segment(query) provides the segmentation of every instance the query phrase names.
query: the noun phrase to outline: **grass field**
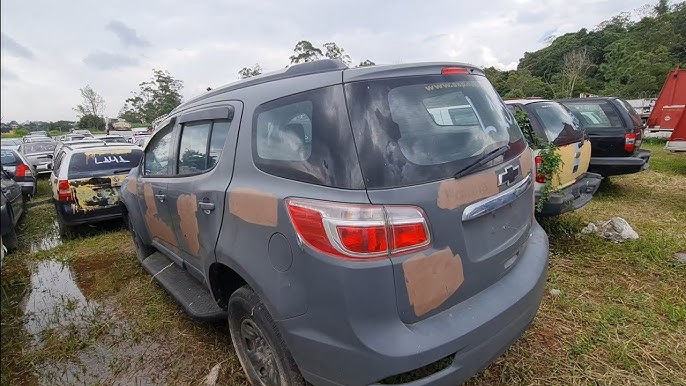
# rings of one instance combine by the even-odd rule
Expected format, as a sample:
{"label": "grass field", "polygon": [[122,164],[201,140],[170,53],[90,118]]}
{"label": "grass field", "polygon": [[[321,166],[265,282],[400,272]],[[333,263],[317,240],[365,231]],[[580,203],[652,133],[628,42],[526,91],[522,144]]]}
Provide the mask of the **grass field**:
{"label": "grass field", "polygon": [[[575,213],[540,221],[550,236],[551,248],[548,286],[541,308],[530,329],[502,356],[468,383],[472,385],[686,385],[686,265],[672,256],[686,248],[686,154],[672,154],[663,150],[661,144],[647,142],[644,147],[653,151],[650,170],[633,175],[613,177],[603,183],[592,203]],[[232,348],[225,324],[193,323],[138,265],[127,231],[118,222],[96,229],[85,227],[74,239],[56,240],[54,208],[48,202],[39,204],[49,191],[42,182],[41,194],[20,227],[20,250],[6,257],[2,272],[2,385],[67,384],[199,384],[215,365],[220,364],[218,384],[242,385],[246,382]],[[605,221],[614,216],[625,217],[641,238],[618,245],[592,235],[579,235],[579,231],[586,223]],[[26,312],[43,303],[50,303],[47,322],[44,314]],[[71,285],[62,273],[67,272],[80,296],[60,290]],[[52,272],[57,279],[40,281],[45,272]],[[50,250],[38,250],[47,238],[49,247],[62,242]]]}

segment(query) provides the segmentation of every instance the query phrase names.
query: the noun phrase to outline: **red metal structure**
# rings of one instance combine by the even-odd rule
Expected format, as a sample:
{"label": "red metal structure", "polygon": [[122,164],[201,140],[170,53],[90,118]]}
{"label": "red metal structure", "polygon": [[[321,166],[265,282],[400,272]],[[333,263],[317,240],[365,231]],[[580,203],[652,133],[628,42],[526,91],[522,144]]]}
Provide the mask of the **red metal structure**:
{"label": "red metal structure", "polygon": [[678,67],[670,71],[648,119],[647,127],[651,131],[671,131],[671,135],[667,144],[667,149],[675,151],[686,151],[686,69],[679,69]]}

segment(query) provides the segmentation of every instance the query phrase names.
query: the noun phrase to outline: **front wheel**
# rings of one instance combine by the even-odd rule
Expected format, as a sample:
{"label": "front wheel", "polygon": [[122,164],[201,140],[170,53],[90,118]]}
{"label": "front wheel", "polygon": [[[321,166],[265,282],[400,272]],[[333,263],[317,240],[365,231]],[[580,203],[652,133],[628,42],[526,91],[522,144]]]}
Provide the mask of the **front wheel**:
{"label": "front wheel", "polygon": [[303,386],[305,382],[282,338],[274,321],[257,295],[246,285],[233,292],[228,303],[229,327],[233,344],[245,373],[251,384],[255,386]]}

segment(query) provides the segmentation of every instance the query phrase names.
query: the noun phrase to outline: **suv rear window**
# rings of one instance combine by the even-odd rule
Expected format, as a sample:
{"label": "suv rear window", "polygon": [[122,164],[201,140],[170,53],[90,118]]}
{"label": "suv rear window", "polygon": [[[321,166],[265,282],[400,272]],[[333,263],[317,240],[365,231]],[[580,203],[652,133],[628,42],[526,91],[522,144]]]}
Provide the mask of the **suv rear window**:
{"label": "suv rear window", "polygon": [[1,158],[1,164],[4,165],[11,166],[15,166],[18,164],[18,160],[13,151],[7,151],[3,150],[0,152]]}
{"label": "suv rear window", "polygon": [[501,160],[510,160],[523,151],[526,146],[523,136],[513,116],[485,77],[474,75],[462,75],[448,76],[436,75],[383,79],[350,83],[346,85],[346,93],[352,126],[364,178],[368,189],[390,188],[418,184],[447,178],[474,162],[484,154],[504,145],[511,146]]}
{"label": "suv rear window", "polygon": [[589,101],[580,100],[578,101],[565,101],[563,104],[572,111],[572,112],[586,128],[600,128],[623,127],[622,121],[616,109],[608,102],[603,100]]}
{"label": "suv rear window", "polygon": [[118,174],[125,174],[139,165],[143,152],[139,149],[109,149],[105,150],[92,150],[83,152],[73,153],[69,162],[68,178],[83,178],[95,176],[102,176]]}
{"label": "suv rear window", "polygon": [[313,90],[277,99],[258,106],[253,117],[253,128],[252,145],[253,161],[257,168],[267,173],[294,180],[321,185],[347,189],[364,189],[345,104],[342,86],[336,85]]}
{"label": "suv rear window", "polygon": [[558,145],[567,144],[578,141],[583,137],[582,131],[582,127],[579,121],[572,113],[559,103],[555,102],[535,102],[528,105],[528,109],[542,124],[546,134],[547,140]]}
{"label": "suv rear window", "polygon": [[33,142],[31,143],[27,143],[23,144],[22,150],[24,154],[32,154],[46,152],[53,152],[57,144],[53,142]]}

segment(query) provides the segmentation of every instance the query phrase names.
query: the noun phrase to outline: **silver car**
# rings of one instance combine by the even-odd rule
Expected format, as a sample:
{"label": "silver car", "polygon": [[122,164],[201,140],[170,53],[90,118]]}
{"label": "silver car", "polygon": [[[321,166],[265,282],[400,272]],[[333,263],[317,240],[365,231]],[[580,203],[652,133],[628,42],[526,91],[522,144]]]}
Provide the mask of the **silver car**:
{"label": "silver car", "polygon": [[35,195],[37,190],[36,175],[35,171],[26,157],[25,157],[16,150],[5,148],[3,143],[3,148],[0,150],[2,169],[12,173],[14,179],[21,188],[24,197],[32,196]]}
{"label": "silver car", "polygon": [[52,165],[53,153],[58,143],[52,141],[50,142],[35,142],[23,143],[19,148],[19,152],[27,158],[38,174],[49,173],[52,169]]}

